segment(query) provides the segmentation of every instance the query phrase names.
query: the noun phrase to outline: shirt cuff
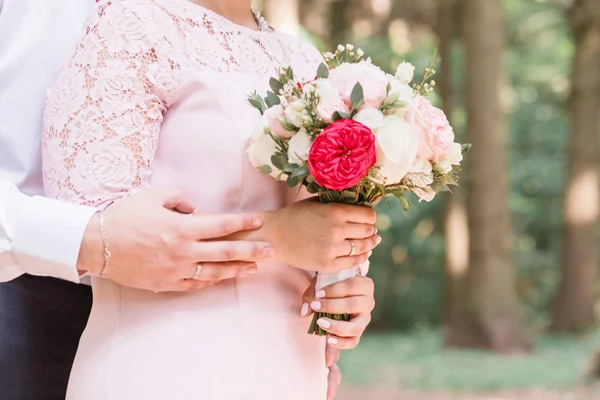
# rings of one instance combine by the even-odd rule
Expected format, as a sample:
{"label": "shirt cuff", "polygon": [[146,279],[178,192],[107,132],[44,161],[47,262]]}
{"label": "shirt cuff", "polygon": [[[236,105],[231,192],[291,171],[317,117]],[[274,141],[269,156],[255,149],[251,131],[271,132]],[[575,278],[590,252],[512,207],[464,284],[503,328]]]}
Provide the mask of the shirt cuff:
{"label": "shirt cuff", "polygon": [[77,283],[80,283],[80,274],[76,268],[79,252],[85,231],[92,217],[98,211],[93,208],[37,196],[26,199],[26,203],[21,208],[16,227],[13,243],[13,252],[17,263],[23,270],[32,275],[53,277]]}

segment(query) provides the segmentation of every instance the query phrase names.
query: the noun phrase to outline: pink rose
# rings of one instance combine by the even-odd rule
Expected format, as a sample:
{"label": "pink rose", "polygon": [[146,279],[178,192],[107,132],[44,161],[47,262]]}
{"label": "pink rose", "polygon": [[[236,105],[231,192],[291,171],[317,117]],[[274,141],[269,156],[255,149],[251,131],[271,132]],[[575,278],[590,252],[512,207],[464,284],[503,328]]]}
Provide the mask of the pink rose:
{"label": "pink rose", "polygon": [[385,73],[378,67],[370,63],[364,62],[356,64],[344,64],[330,71],[329,79],[332,85],[338,92],[346,105],[351,108],[351,93],[357,83],[361,84],[363,88],[365,105],[360,109],[371,108],[379,108],[382,104],[387,95],[387,78]]}
{"label": "pink rose", "polygon": [[316,109],[317,114],[321,120],[328,123],[331,122],[331,118],[335,112],[343,112],[347,113],[350,111],[350,107],[343,101],[338,91],[334,88],[329,80],[325,79],[318,79],[309,84],[310,87],[305,86],[305,91],[314,91],[318,97],[318,101]]}
{"label": "pink rose", "polygon": [[339,191],[355,186],[366,176],[370,168],[375,164],[376,158],[375,137],[370,129],[361,123],[350,120],[340,120],[327,127],[314,141],[308,155],[308,166],[310,173],[318,184],[327,189]]}
{"label": "pink rose", "polygon": [[455,137],[453,129],[443,111],[433,106],[430,101],[421,96],[416,96],[409,105],[406,110],[405,121],[411,125],[419,137],[419,149],[416,157],[425,159],[433,163],[439,162],[445,158],[454,142]]}
{"label": "pink rose", "polygon": [[265,116],[267,120],[272,134],[279,137],[286,138],[290,138],[297,132],[286,130],[281,123],[286,121],[284,109],[281,105],[277,105],[270,108],[265,112]]}

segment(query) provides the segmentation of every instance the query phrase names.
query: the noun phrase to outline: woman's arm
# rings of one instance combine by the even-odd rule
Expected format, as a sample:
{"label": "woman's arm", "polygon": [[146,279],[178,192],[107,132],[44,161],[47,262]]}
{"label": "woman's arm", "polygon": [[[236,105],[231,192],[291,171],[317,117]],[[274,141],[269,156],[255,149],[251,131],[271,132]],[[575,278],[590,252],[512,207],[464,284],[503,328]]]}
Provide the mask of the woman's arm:
{"label": "woman's arm", "polygon": [[[161,124],[172,93],[160,83],[175,83],[177,66],[166,53],[171,48],[157,29],[149,28],[153,22],[141,23],[153,16],[137,2],[103,2],[90,19],[74,56],[59,76],[56,86],[50,91],[45,112],[42,146],[45,188],[48,195],[65,201],[89,205],[105,210],[105,223],[112,257],[105,275],[123,285],[157,291],[188,290],[202,288],[205,282],[190,281],[200,261],[206,266],[201,278],[211,281],[215,275],[223,279],[244,274],[256,265],[235,261],[256,258],[270,248],[267,243],[245,242],[213,244],[206,240],[241,230],[255,229],[258,215],[185,216],[195,209],[183,194],[175,190],[147,189]],[[93,272],[101,272],[104,262],[98,217],[90,225],[80,254],[81,266]],[[212,274],[217,269],[225,274]]]}

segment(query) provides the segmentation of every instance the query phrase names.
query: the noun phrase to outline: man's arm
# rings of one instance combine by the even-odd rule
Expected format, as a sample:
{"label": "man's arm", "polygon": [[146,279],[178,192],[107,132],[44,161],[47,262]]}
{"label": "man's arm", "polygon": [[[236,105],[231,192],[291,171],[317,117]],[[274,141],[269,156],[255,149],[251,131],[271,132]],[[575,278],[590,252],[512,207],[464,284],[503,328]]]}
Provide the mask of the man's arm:
{"label": "man's arm", "polygon": [[0,282],[11,280],[25,273],[33,275],[54,277],[73,282],[79,282],[79,274],[76,268],[83,236],[91,218],[96,211],[94,208],[87,207],[36,196],[30,197],[20,192],[15,185],[6,180],[0,180]]}

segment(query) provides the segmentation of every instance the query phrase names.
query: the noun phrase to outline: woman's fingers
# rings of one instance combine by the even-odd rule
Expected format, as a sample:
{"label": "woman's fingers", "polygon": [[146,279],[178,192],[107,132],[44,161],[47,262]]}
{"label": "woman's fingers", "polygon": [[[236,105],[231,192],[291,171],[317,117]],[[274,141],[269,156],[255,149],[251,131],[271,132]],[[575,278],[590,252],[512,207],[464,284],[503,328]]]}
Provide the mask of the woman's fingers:
{"label": "woman's fingers", "polygon": [[331,346],[327,345],[326,348],[326,366],[329,368],[335,364],[336,364],[340,357],[340,350]]}
{"label": "woman's fingers", "polygon": [[374,283],[372,279],[364,276],[357,276],[357,277],[333,284],[324,288],[317,293],[317,299],[326,298],[334,299],[337,298],[341,299],[349,297],[365,295],[372,295],[374,292]]}
{"label": "woman's fingers", "polygon": [[335,364],[329,367],[328,379],[327,400],[333,400],[341,383],[342,375],[341,371],[338,366]]}
{"label": "woman's fingers", "polygon": [[348,350],[353,349],[357,347],[360,341],[360,337],[342,338],[334,336],[330,336],[327,343],[331,346],[337,348],[341,350]]}
{"label": "woman's fingers", "polygon": [[338,271],[347,270],[358,266],[362,264],[368,260],[372,253],[372,250],[367,253],[357,255],[350,257],[340,257],[334,260],[332,264],[332,268],[326,272],[334,272]]}
{"label": "woman's fingers", "polygon": [[257,272],[257,267],[256,263],[250,262],[238,262],[218,263],[209,262],[197,264],[199,267],[195,266],[190,268],[187,275],[180,278],[184,280],[190,280],[204,282],[218,282],[234,278],[250,276]]}
{"label": "woman's fingers", "polygon": [[343,210],[344,215],[343,215],[346,222],[360,224],[369,224],[371,225],[375,224],[377,217],[376,212],[371,208],[353,205],[344,205],[340,204],[335,206],[340,210]]}
{"label": "woman's fingers", "polygon": [[377,247],[380,242],[381,244],[381,237],[377,235],[374,235],[365,239],[346,239],[338,245],[337,253],[339,258],[349,257],[368,253]]}
{"label": "woman's fingers", "polygon": [[364,239],[369,238],[376,235],[377,231],[376,226],[369,224],[365,224],[347,223],[344,227],[345,238],[352,239]]}
{"label": "woman's fingers", "polygon": [[317,324],[324,330],[330,334],[327,341],[328,345],[337,349],[347,349],[356,347],[364,331],[370,322],[371,318],[370,313],[365,313],[354,316],[349,322],[332,320],[328,318],[322,318],[317,321]]}
{"label": "woman's fingers", "polygon": [[370,313],[374,307],[374,301],[372,296],[365,295],[361,296],[356,296],[339,299],[331,299],[323,298],[312,301],[310,304],[311,310],[331,314],[357,314],[366,312]]}
{"label": "woman's fingers", "polygon": [[317,279],[315,276],[311,282],[311,284],[304,293],[302,297],[302,304],[301,308],[300,313],[302,317],[306,317],[314,313],[310,307],[310,303],[315,300],[315,287]]}

